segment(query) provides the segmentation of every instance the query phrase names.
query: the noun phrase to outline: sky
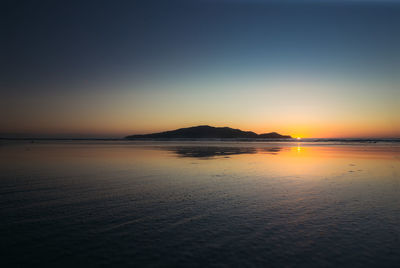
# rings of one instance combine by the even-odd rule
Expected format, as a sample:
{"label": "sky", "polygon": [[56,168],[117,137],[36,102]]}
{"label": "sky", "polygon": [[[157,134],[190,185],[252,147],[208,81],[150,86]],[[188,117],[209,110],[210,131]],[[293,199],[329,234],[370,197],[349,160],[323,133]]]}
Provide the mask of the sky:
{"label": "sky", "polygon": [[132,134],[141,134],[199,125],[226,126],[262,133],[275,131],[279,133],[308,138],[385,137],[400,137],[400,1],[335,1],[331,0],[299,1],[235,0],[135,1],[12,1],[3,1],[0,13],[2,40],[0,47],[0,137],[121,137]]}

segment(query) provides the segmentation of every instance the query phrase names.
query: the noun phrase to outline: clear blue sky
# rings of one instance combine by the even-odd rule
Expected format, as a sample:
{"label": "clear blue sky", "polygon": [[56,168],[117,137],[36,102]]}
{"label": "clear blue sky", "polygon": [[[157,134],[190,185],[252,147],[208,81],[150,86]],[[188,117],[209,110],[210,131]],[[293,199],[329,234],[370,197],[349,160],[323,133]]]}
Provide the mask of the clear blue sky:
{"label": "clear blue sky", "polygon": [[0,63],[1,81],[0,136],[13,135],[115,137],[201,124],[228,126],[259,132],[277,131],[281,133],[309,137],[400,137],[400,3],[396,1],[245,1],[232,0],[202,1],[191,0],[187,1],[5,1],[2,5],[1,17],[3,38]]}

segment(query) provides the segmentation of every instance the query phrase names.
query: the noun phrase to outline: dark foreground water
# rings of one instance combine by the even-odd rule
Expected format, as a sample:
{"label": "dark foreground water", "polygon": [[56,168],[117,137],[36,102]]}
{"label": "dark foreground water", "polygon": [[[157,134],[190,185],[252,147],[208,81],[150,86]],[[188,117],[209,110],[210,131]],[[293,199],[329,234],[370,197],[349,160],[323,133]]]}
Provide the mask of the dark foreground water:
{"label": "dark foreground water", "polygon": [[137,267],[148,266],[255,266],[284,267],[298,266],[397,267],[400,263],[400,148],[398,143],[372,144],[284,143],[184,142],[179,143],[135,142],[41,142],[37,143],[19,142],[1,142],[0,147],[0,203],[1,267],[18,266],[72,266],[129,265]]}

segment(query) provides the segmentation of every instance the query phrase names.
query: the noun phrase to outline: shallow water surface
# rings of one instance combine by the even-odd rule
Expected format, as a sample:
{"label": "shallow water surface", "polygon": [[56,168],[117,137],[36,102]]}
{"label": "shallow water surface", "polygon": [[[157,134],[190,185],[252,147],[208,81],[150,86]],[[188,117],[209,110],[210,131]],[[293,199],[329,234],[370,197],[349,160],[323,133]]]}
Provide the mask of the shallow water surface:
{"label": "shallow water surface", "polygon": [[55,142],[4,142],[0,144],[0,224],[2,263],[16,265],[89,266],[108,265],[161,266],[364,266],[395,267],[400,261],[400,147],[397,143],[371,144],[216,142]]}

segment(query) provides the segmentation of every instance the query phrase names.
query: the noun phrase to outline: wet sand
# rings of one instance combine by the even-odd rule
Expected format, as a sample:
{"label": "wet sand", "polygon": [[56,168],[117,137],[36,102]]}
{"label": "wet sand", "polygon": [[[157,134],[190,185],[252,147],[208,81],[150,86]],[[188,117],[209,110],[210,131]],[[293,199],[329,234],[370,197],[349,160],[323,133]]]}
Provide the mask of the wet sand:
{"label": "wet sand", "polygon": [[181,142],[80,142],[3,142],[0,147],[0,207],[3,263],[15,265],[77,265],[194,266],[332,266],[396,266],[400,260],[400,149],[399,143],[345,143]]}

